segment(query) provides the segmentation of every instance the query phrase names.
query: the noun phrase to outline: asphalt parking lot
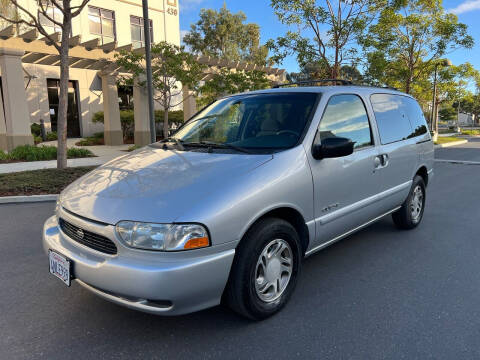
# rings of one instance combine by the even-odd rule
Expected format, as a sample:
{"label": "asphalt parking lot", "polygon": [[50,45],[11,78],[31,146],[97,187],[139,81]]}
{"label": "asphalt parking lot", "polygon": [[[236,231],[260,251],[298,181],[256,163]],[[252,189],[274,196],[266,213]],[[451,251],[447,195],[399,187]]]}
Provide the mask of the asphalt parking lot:
{"label": "asphalt parking lot", "polygon": [[[413,231],[397,231],[389,217],[307,259],[304,264],[302,277],[291,301],[281,313],[265,321],[257,323],[243,319],[221,306],[194,314],[177,317],[158,317],[133,311],[102,300],[75,284],[69,289],[48,273],[48,263],[40,242],[42,224],[53,211],[54,203],[43,203],[0,206],[0,359],[141,359],[146,358],[171,359],[257,359],[289,359],[293,358],[340,359],[471,359],[480,357],[480,166],[438,162],[435,167],[435,178],[428,189],[426,211],[422,225]],[[437,159],[480,161],[480,140],[472,139],[468,144],[437,150]]]}

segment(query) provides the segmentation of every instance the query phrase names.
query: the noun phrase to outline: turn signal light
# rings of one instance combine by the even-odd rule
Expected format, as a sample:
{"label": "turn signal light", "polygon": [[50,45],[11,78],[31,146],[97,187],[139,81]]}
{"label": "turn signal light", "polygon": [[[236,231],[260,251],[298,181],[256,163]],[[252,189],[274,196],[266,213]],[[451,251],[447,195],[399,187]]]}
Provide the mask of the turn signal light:
{"label": "turn signal light", "polygon": [[202,237],[198,238],[194,238],[187,241],[184,246],[184,249],[192,249],[205,247],[209,246],[209,241],[208,237]]}

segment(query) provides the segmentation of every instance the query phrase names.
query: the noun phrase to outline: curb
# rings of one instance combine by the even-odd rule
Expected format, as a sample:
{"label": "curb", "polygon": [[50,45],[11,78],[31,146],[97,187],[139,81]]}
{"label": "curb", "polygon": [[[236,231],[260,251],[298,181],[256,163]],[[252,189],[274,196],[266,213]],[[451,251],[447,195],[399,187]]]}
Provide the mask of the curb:
{"label": "curb", "polygon": [[52,201],[56,201],[58,196],[57,194],[50,194],[46,195],[41,195],[19,196],[10,196],[0,197],[0,204],[21,203],[45,202]]}
{"label": "curb", "polygon": [[450,142],[448,143],[440,144],[433,146],[436,148],[444,148],[459,145],[463,144],[468,143],[468,140],[460,140],[458,141]]}

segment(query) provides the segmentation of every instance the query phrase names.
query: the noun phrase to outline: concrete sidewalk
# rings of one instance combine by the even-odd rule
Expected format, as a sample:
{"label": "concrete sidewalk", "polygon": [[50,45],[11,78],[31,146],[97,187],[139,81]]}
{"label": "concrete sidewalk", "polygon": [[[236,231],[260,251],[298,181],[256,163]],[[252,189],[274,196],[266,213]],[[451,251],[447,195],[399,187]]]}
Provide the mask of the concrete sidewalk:
{"label": "concrete sidewalk", "polygon": [[[85,146],[83,147],[75,146],[75,143],[81,139],[75,138],[67,140],[67,147],[72,148],[70,147],[84,148],[93,152],[97,157],[88,158],[68,159],[67,163],[69,167],[90,166],[101,165],[117,157],[127,154],[126,150],[131,146],[131,144],[127,144],[116,146]],[[7,173],[31,170],[45,169],[50,168],[56,168],[57,164],[57,160],[51,160],[47,161],[21,162],[5,164],[0,164],[0,173]],[[57,141],[52,141],[39,144],[39,146],[52,145],[57,147]]]}

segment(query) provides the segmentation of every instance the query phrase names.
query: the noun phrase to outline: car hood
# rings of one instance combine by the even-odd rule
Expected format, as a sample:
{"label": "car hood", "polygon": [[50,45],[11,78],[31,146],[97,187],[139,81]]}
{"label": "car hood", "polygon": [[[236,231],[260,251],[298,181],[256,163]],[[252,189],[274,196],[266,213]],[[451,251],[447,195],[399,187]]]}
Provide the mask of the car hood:
{"label": "car hood", "polygon": [[114,224],[121,220],[132,220],[150,222],[172,222],[187,211],[190,206],[215,191],[228,191],[228,184],[234,181],[239,181],[239,177],[272,159],[272,155],[257,155],[166,150],[149,146],[118,158],[90,172],[67,187],[60,196],[60,204],[66,209],[78,215],[94,220],[110,224]]}

